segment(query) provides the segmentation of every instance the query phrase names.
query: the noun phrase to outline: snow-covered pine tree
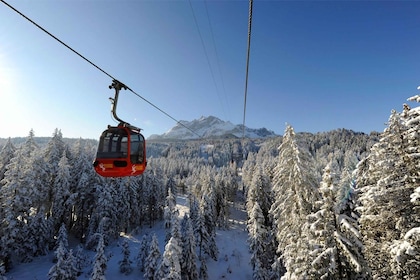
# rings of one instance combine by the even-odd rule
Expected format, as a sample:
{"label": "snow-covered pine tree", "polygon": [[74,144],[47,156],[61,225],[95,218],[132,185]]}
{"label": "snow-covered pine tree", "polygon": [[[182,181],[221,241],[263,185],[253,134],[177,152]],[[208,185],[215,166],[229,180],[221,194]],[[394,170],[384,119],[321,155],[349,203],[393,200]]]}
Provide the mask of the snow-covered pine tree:
{"label": "snow-covered pine tree", "polygon": [[218,254],[218,250],[215,238],[216,238],[216,231],[215,227],[216,225],[214,219],[215,215],[214,204],[214,194],[213,189],[211,185],[207,185],[206,192],[204,193],[200,202],[200,210],[203,220],[203,227],[200,229],[201,233],[200,239],[200,243],[204,252],[214,260],[217,260]]}
{"label": "snow-covered pine tree", "polygon": [[41,207],[36,215],[32,216],[28,224],[28,236],[31,241],[31,246],[27,249],[31,250],[32,255],[35,256],[45,255],[47,254],[52,243],[51,239],[52,233],[52,221],[46,217],[43,207]]}
{"label": "snow-covered pine tree", "polygon": [[10,162],[13,157],[16,150],[15,146],[12,144],[11,139],[10,137],[9,137],[6,143],[3,147],[0,152],[0,189],[2,185],[1,182],[1,181],[4,177],[4,175],[7,169],[7,166]]}
{"label": "snow-covered pine tree", "polygon": [[55,178],[58,173],[58,165],[62,156],[66,149],[66,146],[63,140],[63,137],[60,129],[55,129],[52,138],[50,139],[44,152],[45,160],[47,164],[48,170],[50,170],[49,176],[49,180],[48,182],[50,186],[54,186],[55,182]]}
{"label": "snow-covered pine tree", "polygon": [[175,196],[172,193],[171,189],[168,189],[168,195],[166,198],[166,205],[164,209],[165,231],[166,232],[165,239],[167,241],[171,238],[172,224],[175,215],[177,219],[177,215],[176,202]]}
{"label": "snow-covered pine tree", "polygon": [[334,202],[336,189],[333,180],[329,163],[324,170],[323,178],[319,190],[323,197],[317,202],[318,211],[307,216],[308,221],[306,226],[308,231],[308,240],[310,248],[309,257],[311,264],[308,274],[309,274],[309,279],[342,279],[342,265],[337,250],[337,227],[336,216],[334,210]]}
{"label": "snow-covered pine tree", "polygon": [[128,232],[131,226],[130,222],[132,214],[137,211],[138,204],[133,203],[136,201],[136,197],[132,195],[133,193],[132,188],[134,188],[138,185],[132,183],[137,179],[129,177],[127,178],[121,178],[116,181],[114,186],[116,191],[113,193],[115,202],[113,203],[119,211],[117,213],[117,222],[116,228],[121,232]]}
{"label": "snow-covered pine tree", "polygon": [[166,195],[165,188],[164,184],[162,183],[162,179],[161,175],[155,174],[149,169],[141,176],[142,182],[142,187],[141,187],[143,195],[145,198],[146,211],[145,215],[149,223],[150,227],[153,225],[154,221],[158,219],[162,219],[163,215],[163,211],[165,204],[165,199]]}
{"label": "snow-covered pine tree", "polygon": [[[3,258],[10,260],[14,257],[20,261],[30,261],[35,254],[39,251],[35,244],[34,229],[29,227],[29,225],[34,225],[31,220],[43,209],[41,200],[45,197],[42,193],[42,187],[46,184],[43,180],[45,172],[45,167],[42,159],[39,155],[37,146],[33,140],[34,135],[32,129],[25,142],[15,153],[14,157],[7,166],[7,170],[2,181],[3,186],[0,195],[0,203],[7,206],[2,211],[3,220],[2,233],[2,243],[1,247],[4,248],[1,254],[7,256]],[[50,236],[45,236],[46,240],[50,240]],[[40,244],[44,247],[45,244]]]}
{"label": "snow-covered pine tree", "polygon": [[[411,219],[401,218],[396,222],[396,229],[400,230],[401,234],[398,239],[394,240],[391,246],[391,268],[394,274],[401,279],[418,279],[420,268],[420,190],[419,184],[420,180],[419,164],[420,158],[420,141],[419,137],[420,125],[420,106],[411,109],[408,105],[404,105],[404,109],[402,116],[404,124],[407,128],[405,136],[406,142],[406,157],[404,158],[407,168],[404,179],[404,190],[400,191],[407,191],[411,190],[410,201],[403,200],[399,202],[405,204],[410,209],[398,210],[397,215],[409,215]],[[407,99],[410,101],[420,102],[420,94]]]}
{"label": "snow-covered pine tree", "polygon": [[68,226],[70,226],[71,215],[70,208],[67,201],[70,196],[70,183],[71,181],[70,168],[66,154],[64,152],[58,164],[57,175],[55,179],[54,191],[54,195],[52,203],[52,209],[51,211],[54,223],[54,229],[56,230],[64,223]]}
{"label": "snow-covered pine tree", "polygon": [[106,256],[105,255],[105,247],[104,240],[102,234],[97,234],[99,235],[98,239],[98,243],[96,249],[96,253],[94,262],[93,267],[92,274],[90,279],[93,280],[105,280],[105,272],[107,268],[107,263],[108,261]]}
{"label": "snow-covered pine tree", "polygon": [[251,213],[255,203],[258,202],[260,208],[262,212],[264,219],[264,225],[267,227],[271,227],[271,222],[269,216],[269,211],[271,207],[273,200],[273,196],[272,194],[270,181],[268,176],[264,174],[261,166],[255,166],[255,173],[248,189],[247,196],[247,200],[246,204],[248,213]]}
{"label": "snow-covered pine tree", "polygon": [[196,243],[197,246],[199,246],[200,241],[199,234],[199,230],[200,232],[199,226],[202,221],[200,221],[199,205],[197,200],[195,196],[191,194],[190,194],[189,198],[190,206],[189,216],[190,218],[193,230]]}
{"label": "snow-covered pine tree", "polygon": [[80,273],[80,271],[77,267],[77,259],[73,252],[73,249],[70,249],[67,255],[66,262],[67,266],[66,270],[70,273],[68,273],[68,278],[65,279],[73,280],[77,279]]}
{"label": "snow-covered pine tree", "polygon": [[92,221],[93,216],[97,202],[97,196],[96,191],[97,185],[105,184],[105,180],[96,175],[97,180],[92,180],[92,174],[87,171],[82,173],[75,192],[71,195],[71,201],[73,204],[73,211],[72,216],[78,218],[74,221],[72,229],[76,236],[78,236],[82,242],[87,242],[86,238],[89,238],[89,233],[88,231]]}
{"label": "snow-covered pine tree", "polygon": [[341,173],[340,186],[336,196],[335,209],[337,225],[337,232],[335,237],[338,245],[338,253],[341,264],[341,277],[347,279],[369,279],[369,268],[363,254],[363,250],[364,246],[362,242],[362,236],[358,222],[359,218],[359,214],[356,209],[358,203],[356,189],[356,172],[351,172],[345,167],[342,173]]}
{"label": "snow-covered pine tree", "polygon": [[166,244],[162,259],[159,265],[155,275],[155,279],[181,280],[181,270],[179,257],[182,253],[182,249],[179,246],[177,240],[173,237],[171,237],[167,244]]}
{"label": "snow-covered pine tree", "polygon": [[307,258],[309,249],[306,242],[307,234],[304,230],[303,226],[306,221],[306,217],[315,210],[315,203],[319,198],[319,194],[317,189],[318,181],[314,171],[313,160],[307,149],[301,147],[298,143],[292,126],[287,126],[284,134],[283,141],[279,148],[279,154],[277,166],[275,166],[273,183],[274,202],[270,210],[275,227],[276,237],[279,243],[278,250],[281,255],[276,261],[275,268],[280,276],[283,261],[287,271],[284,279],[299,278],[304,278],[311,265]]}
{"label": "snow-covered pine tree", "polygon": [[74,251],[75,263],[75,267],[78,273],[79,275],[85,267],[91,264],[91,260],[88,260],[88,258],[85,250],[82,245],[83,244],[79,244],[76,246],[76,250]]}
{"label": "snow-covered pine tree", "polygon": [[173,177],[174,176],[171,176],[167,179],[166,184],[166,190],[169,192],[170,189],[172,194],[175,198],[177,195],[177,185]]}
{"label": "snow-covered pine tree", "polygon": [[132,272],[132,268],[131,265],[132,261],[130,259],[130,248],[127,239],[124,239],[122,245],[122,252],[123,258],[119,263],[119,268],[120,272],[126,275],[128,275]]}
{"label": "snow-covered pine tree", "polygon": [[86,246],[89,248],[94,248],[97,244],[97,233],[100,232],[103,236],[104,242],[107,246],[111,240],[117,237],[119,232],[118,225],[118,210],[116,207],[114,199],[115,193],[115,189],[111,181],[107,181],[102,184],[96,185],[96,206],[93,211],[92,216],[89,222],[89,227],[88,231],[89,235],[87,238]]}
{"label": "snow-covered pine tree", "polygon": [[247,226],[249,234],[248,242],[251,254],[251,263],[253,267],[253,280],[260,280],[269,279],[269,271],[271,268],[270,257],[266,256],[267,237],[268,235],[267,229],[264,224],[265,220],[264,215],[259,205],[258,201],[255,201],[251,210],[248,216],[249,216]]}
{"label": "snow-covered pine tree", "polygon": [[146,257],[144,265],[144,279],[148,280],[152,280],[156,279],[155,276],[156,275],[158,266],[161,260],[161,255],[157,238],[155,234],[153,234],[150,244],[147,257]]}
{"label": "snow-covered pine tree", "polygon": [[72,251],[68,251],[68,240],[67,231],[63,223],[59,230],[59,234],[57,240],[57,248],[55,252],[57,262],[53,265],[49,271],[48,275],[50,280],[57,280],[66,279],[73,280],[77,278],[78,271],[76,267],[76,261],[73,255]]}
{"label": "snow-covered pine tree", "polygon": [[150,239],[149,235],[145,234],[144,234],[141,239],[139,247],[139,250],[136,259],[137,268],[138,268],[140,272],[144,272],[144,268],[146,263],[146,259],[149,253],[149,248],[151,240]]}
{"label": "snow-covered pine tree", "polygon": [[208,275],[208,270],[206,260],[204,256],[202,256],[199,258],[200,262],[199,275],[199,279],[206,280],[208,280],[209,276]]}
{"label": "snow-covered pine tree", "polygon": [[187,280],[191,280],[198,279],[196,246],[193,229],[191,223],[191,221],[187,214],[184,214],[181,224],[182,251],[181,265],[181,269],[182,279]]}
{"label": "snow-covered pine tree", "polygon": [[251,186],[251,182],[252,182],[255,171],[256,161],[256,157],[255,153],[249,153],[247,158],[244,162],[242,168],[242,181],[244,185],[248,188]]}
{"label": "snow-covered pine tree", "polygon": [[410,195],[418,185],[413,174],[418,173],[418,163],[413,165],[409,155],[410,148],[407,124],[394,109],[389,119],[388,126],[381,135],[379,142],[372,147],[371,152],[367,160],[367,168],[360,167],[357,183],[360,190],[359,200],[361,204],[359,208],[361,215],[359,221],[365,247],[364,253],[367,261],[372,271],[372,277],[376,279],[389,279],[395,277],[404,277],[399,270],[397,274],[390,268],[392,244],[395,240],[401,239],[414,226],[416,215],[410,203]]}

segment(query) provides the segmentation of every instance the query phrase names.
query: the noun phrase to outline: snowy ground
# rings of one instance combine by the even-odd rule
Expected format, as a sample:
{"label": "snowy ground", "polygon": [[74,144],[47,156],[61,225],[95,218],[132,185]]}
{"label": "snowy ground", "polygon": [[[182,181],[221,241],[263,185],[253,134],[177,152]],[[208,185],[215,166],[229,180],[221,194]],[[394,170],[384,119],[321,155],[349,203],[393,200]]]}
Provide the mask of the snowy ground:
{"label": "snowy ground", "polygon": [[[217,230],[217,235],[216,240],[219,251],[218,262],[208,258],[207,264],[209,279],[222,279],[241,280],[252,279],[252,269],[250,265],[250,255],[248,251],[247,238],[247,233],[245,229],[246,214],[244,210],[238,209],[240,206],[231,208],[231,226],[229,230]],[[141,238],[145,234],[155,233],[158,238],[161,252],[163,254],[164,246],[165,230],[161,221],[152,228],[144,227],[139,234],[133,235],[124,235],[114,243],[107,247],[106,253],[111,255],[106,272],[107,279],[135,280],[143,279],[143,274],[137,270],[135,259],[138,253]],[[52,261],[54,254],[50,253],[50,255],[39,257],[30,263],[20,264],[14,267],[6,276],[8,280],[23,280],[30,279],[37,280],[48,279],[48,271],[53,265]],[[129,240],[133,272],[127,276],[119,272],[119,267],[118,263],[122,258],[120,243],[123,238],[128,238]],[[177,202],[177,206],[180,212],[180,219],[188,211],[187,200],[183,197],[178,197]],[[90,279],[91,264],[78,279]],[[87,251],[89,261],[93,262],[95,252]]]}

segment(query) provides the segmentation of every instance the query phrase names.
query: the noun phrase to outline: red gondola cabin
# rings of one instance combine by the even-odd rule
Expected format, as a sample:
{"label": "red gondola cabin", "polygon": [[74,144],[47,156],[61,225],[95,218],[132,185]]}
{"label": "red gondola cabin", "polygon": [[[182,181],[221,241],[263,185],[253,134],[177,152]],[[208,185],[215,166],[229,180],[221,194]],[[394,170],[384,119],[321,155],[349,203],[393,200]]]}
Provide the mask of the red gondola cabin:
{"label": "red gondola cabin", "polygon": [[103,132],[100,138],[96,158],[93,165],[96,172],[100,175],[106,177],[121,177],[141,175],[145,171],[147,163],[146,160],[146,149],[144,136],[140,132],[140,131],[126,124],[121,124],[116,127],[109,126],[108,129]]}

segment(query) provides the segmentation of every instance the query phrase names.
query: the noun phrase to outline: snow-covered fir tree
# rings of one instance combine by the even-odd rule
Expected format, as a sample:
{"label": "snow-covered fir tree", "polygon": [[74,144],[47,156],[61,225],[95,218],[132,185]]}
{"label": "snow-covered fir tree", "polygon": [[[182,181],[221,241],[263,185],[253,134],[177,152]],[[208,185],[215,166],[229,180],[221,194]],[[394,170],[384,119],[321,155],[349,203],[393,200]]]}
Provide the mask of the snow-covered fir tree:
{"label": "snow-covered fir tree", "polygon": [[11,139],[10,137],[9,137],[6,143],[2,148],[0,152],[0,187],[2,186],[1,181],[4,177],[4,175],[7,169],[7,165],[9,164],[11,160],[14,156],[15,150],[16,152],[16,147],[12,144]]}
{"label": "snow-covered fir tree", "polygon": [[141,239],[139,247],[139,250],[136,259],[137,268],[138,268],[140,272],[144,272],[144,268],[146,263],[146,259],[149,253],[149,248],[151,240],[150,239],[149,235],[145,234],[144,234]]}
{"label": "snow-covered fir tree", "polygon": [[271,268],[271,259],[266,257],[267,247],[268,233],[265,224],[265,220],[264,215],[260,207],[258,202],[256,201],[253,206],[249,214],[248,222],[247,226],[249,234],[248,242],[251,254],[251,263],[253,267],[253,280],[260,280],[269,279],[270,272]]}
{"label": "snow-covered fir tree", "polygon": [[145,260],[144,267],[144,279],[151,280],[158,279],[154,277],[156,276],[158,266],[161,261],[161,255],[157,238],[155,234],[153,234],[149,247],[148,254]]}
{"label": "snow-covered fir tree", "polygon": [[108,260],[105,254],[105,247],[104,240],[102,234],[97,234],[99,235],[96,250],[95,260],[94,260],[92,273],[90,279],[93,280],[105,280],[105,273],[107,268],[107,264]]}
{"label": "snow-covered fir tree", "polygon": [[[405,254],[412,262],[399,258],[401,252],[399,244],[406,244],[405,241],[414,237],[412,229],[420,226],[419,215],[419,207],[413,207],[411,196],[419,185],[419,147],[418,132],[420,128],[419,121],[419,107],[411,109],[408,105],[404,105],[404,111],[400,114],[393,110],[389,119],[388,126],[381,135],[380,141],[372,147],[370,155],[365,165],[359,167],[358,187],[360,187],[361,216],[360,221],[365,247],[364,253],[372,271],[372,277],[376,279],[415,279],[418,275],[418,260],[415,255]],[[420,101],[414,97],[413,101]]]}
{"label": "snow-covered fir tree", "polygon": [[182,279],[191,280],[198,279],[196,246],[193,229],[191,224],[191,220],[186,213],[184,216],[181,225],[182,250],[182,254],[181,269]]}
{"label": "snow-covered fir tree", "polygon": [[182,250],[175,238],[171,237],[165,247],[165,250],[163,254],[162,259],[158,267],[155,275],[155,279],[181,280],[181,269],[179,256],[182,254]]}
{"label": "snow-covered fir tree", "polygon": [[176,199],[174,195],[172,193],[171,189],[168,189],[168,195],[166,198],[166,205],[164,209],[164,216],[166,233],[165,240],[168,241],[171,237],[172,226],[172,222],[175,216],[177,218]]}
{"label": "snow-covered fir tree", "polygon": [[327,165],[324,170],[323,179],[319,188],[322,198],[317,202],[318,211],[307,216],[307,222],[306,226],[308,231],[309,253],[309,259],[311,263],[310,269],[308,273],[310,279],[342,279],[342,266],[337,249],[337,230],[336,216],[334,210],[334,204],[335,192],[337,191],[333,181],[330,165]]}
{"label": "snow-covered fir tree", "polygon": [[308,260],[308,245],[306,241],[307,233],[302,226],[305,223],[307,215],[313,212],[315,203],[319,198],[317,187],[317,177],[314,172],[313,160],[307,149],[298,144],[293,128],[287,125],[282,143],[279,148],[279,154],[277,166],[275,168],[273,182],[274,202],[270,210],[275,227],[276,237],[279,243],[277,251],[282,255],[277,258],[274,266],[279,278],[283,274],[282,267],[283,262],[286,269],[285,279],[303,278],[308,277],[308,272],[311,264]]}
{"label": "snow-covered fir tree", "polygon": [[212,259],[217,260],[218,254],[218,250],[215,238],[216,237],[216,233],[214,217],[215,217],[214,202],[214,193],[212,190],[211,184],[207,189],[207,192],[203,194],[200,204],[200,213],[202,217],[203,221],[200,231],[201,236],[200,237],[200,244],[204,253],[211,257]]}
{"label": "snow-covered fir tree", "polygon": [[[397,277],[408,279],[414,279],[419,276],[420,266],[420,190],[419,184],[420,180],[419,164],[420,156],[420,141],[419,137],[420,123],[420,106],[411,109],[408,105],[404,105],[404,110],[402,114],[403,121],[407,129],[405,137],[407,146],[405,159],[407,166],[407,174],[408,178],[404,181],[404,191],[412,190],[410,197],[410,202],[403,201],[411,211],[409,210],[398,212],[412,217],[412,220],[403,221],[399,220],[396,225],[396,229],[401,230],[401,236],[391,244],[391,269]],[[420,94],[407,99],[410,101],[420,102]]]}
{"label": "snow-covered fir tree", "polygon": [[206,261],[203,255],[199,258],[200,260],[199,277],[199,279],[206,280],[209,278],[208,274],[208,270]]}
{"label": "snow-covered fir tree", "polygon": [[247,200],[246,204],[248,213],[251,213],[255,203],[258,203],[263,215],[264,219],[264,225],[268,227],[271,226],[269,215],[269,211],[273,202],[273,195],[272,195],[270,179],[263,171],[261,166],[255,166],[255,173],[248,189],[247,196]]}
{"label": "snow-covered fir tree", "polygon": [[122,245],[122,252],[123,258],[120,262],[119,260],[119,268],[120,272],[126,275],[129,275],[132,271],[133,269],[131,265],[132,261],[130,259],[130,248],[127,239],[124,239]]}
{"label": "snow-covered fir tree", "polygon": [[58,164],[57,177],[56,175],[54,186],[54,195],[52,203],[52,212],[54,224],[55,229],[64,223],[69,227],[71,218],[70,208],[67,201],[70,196],[70,187],[71,179],[70,168],[66,154],[64,152]]}
{"label": "snow-covered fir tree", "polygon": [[78,270],[76,266],[76,261],[73,255],[73,251],[68,249],[68,239],[66,227],[63,223],[59,230],[57,241],[57,248],[55,252],[55,256],[57,261],[50,269],[48,275],[50,280],[56,280],[67,279],[71,280],[77,278]]}
{"label": "snow-covered fir tree", "polygon": [[341,264],[341,277],[348,279],[369,279],[370,277],[368,265],[363,254],[364,246],[362,242],[362,236],[358,222],[360,216],[356,209],[358,203],[356,189],[356,172],[351,172],[345,169],[344,170],[341,177],[340,184],[336,197],[336,201],[335,210],[337,226],[336,241],[338,245],[338,253]]}
{"label": "snow-covered fir tree", "polygon": [[[0,201],[2,205],[7,205],[2,212],[2,228],[1,226],[2,235],[1,239],[2,255],[9,260],[16,259],[19,261],[29,261],[39,252],[44,252],[44,250],[36,247],[34,234],[37,231],[31,226],[35,225],[32,221],[39,211],[45,210],[42,207],[42,201],[45,197],[42,193],[41,189],[44,185],[43,176],[45,173],[44,165],[42,160],[37,152],[37,146],[34,142],[33,137],[33,131],[31,131],[24,144],[16,151],[15,155],[7,167],[3,181],[2,191],[0,194]],[[43,237],[49,240],[51,236],[48,229]],[[45,243],[41,245],[45,248]]]}

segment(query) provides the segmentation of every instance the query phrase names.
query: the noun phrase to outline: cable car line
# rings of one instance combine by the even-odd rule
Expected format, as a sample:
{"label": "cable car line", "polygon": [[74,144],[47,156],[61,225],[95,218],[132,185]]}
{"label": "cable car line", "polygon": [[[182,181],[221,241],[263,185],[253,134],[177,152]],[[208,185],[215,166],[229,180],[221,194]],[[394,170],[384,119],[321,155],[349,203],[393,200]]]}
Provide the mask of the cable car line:
{"label": "cable car line", "polygon": [[244,101],[243,120],[243,138],[245,138],[245,129],[246,109],[247,99],[248,83],[249,63],[250,52],[251,38],[252,17],[253,0],[249,0],[249,13],[248,32],[247,52],[246,67],[245,87],[244,97]]}
{"label": "cable car line", "polygon": [[[118,80],[110,74],[97,65],[77,51],[61,40],[31,19],[15,8],[3,0],[0,0],[3,3],[11,9],[27,20],[48,35],[60,43],[68,49],[90,64],[98,70],[113,80],[113,82]],[[157,106],[127,86],[126,85],[126,89],[127,89],[135,95],[168,117],[188,130],[201,139],[203,137],[184,124],[173,117],[162,109]]]}
{"label": "cable car line", "polygon": [[214,48],[216,59],[217,64],[221,81],[222,85],[222,90],[225,100],[227,106],[228,114],[229,119],[230,119],[230,115],[229,112],[231,111],[226,92],[225,84],[222,73],[220,63],[220,61],[217,49],[216,42],[214,36],[213,28],[211,22],[208,10],[207,0],[205,0],[204,3],[206,14],[210,29],[211,36]]}
{"label": "cable car line", "polygon": [[216,90],[219,100],[221,107],[225,116],[226,116],[226,114],[221,97],[220,96],[219,89],[217,85],[214,73],[210,61],[206,46],[205,45],[204,40],[199,27],[198,23],[192,4],[191,0],[189,0],[189,2],[192,13],[196,27],[198,31],[199,36],[201,41],[202,47],[203,47],[207,62],[212,78],[213,82],[215,86]]}

